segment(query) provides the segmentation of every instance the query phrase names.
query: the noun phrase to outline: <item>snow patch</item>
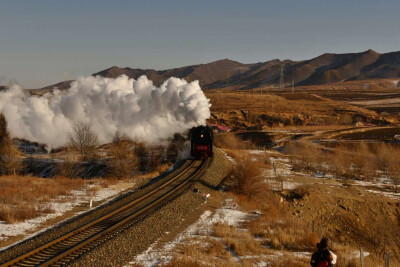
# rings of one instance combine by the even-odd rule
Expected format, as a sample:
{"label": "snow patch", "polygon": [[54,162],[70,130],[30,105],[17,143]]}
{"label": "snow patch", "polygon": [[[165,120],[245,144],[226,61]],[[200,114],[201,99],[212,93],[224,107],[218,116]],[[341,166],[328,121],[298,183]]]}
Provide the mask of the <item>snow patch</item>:
{"label": "snow patch", "polygon": [[388,192],[373,190],[365,190],[365,191],[375,194],[379,194],[387,197],[393,199],[398,200],[400,197],[400,193],[392,192]]}
{"label": "snow patch", "polygon": [[231,198],[224,201],[222,208],[216,210],[214,214],[208,210],[203,213],[198,220],[198,221],[190,226],[174,240],[165,244],[162,248],[157,248],[158,240],[154,243],[144,252],[136,256],[133,261],[129,262],[126,266],[131,266],[137,264],[146,267],[151,267],[166,263],[172,260],[173,249],[179,244],[182,244],[188,238],[196,236],[206,236],[211,234],[212,225],[219,223],[227,224],[232,226],[236,226],[245,221],[248,216],[248,214],[239,210],[237,205]]}

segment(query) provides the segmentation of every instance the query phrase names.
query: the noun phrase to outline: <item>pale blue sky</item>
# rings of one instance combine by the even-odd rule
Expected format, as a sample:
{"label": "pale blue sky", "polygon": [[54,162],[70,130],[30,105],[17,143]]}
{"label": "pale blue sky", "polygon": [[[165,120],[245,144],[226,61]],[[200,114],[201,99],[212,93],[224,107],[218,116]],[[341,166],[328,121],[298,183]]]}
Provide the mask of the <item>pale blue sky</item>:
{"label": "pale blue sky", "polygon": [[400,51],[400,0],[377,1],[365,0],[360,1],[344,0],[319,0],[239,1],[235,0],[169,1],[165,0],[155,1],[77,1],[73,0],[63,1],[39,1],[0,0],[0,83],[14,79],[27,88],[35,88],[83,75],[88,75],[114,65],[122,67],[163,69],[208,62],[225,58],[247,63],[265,61],[276,58],[285,59],[308,59],[326,52],[340,53],[365,51],[370,48],[380,52]]}

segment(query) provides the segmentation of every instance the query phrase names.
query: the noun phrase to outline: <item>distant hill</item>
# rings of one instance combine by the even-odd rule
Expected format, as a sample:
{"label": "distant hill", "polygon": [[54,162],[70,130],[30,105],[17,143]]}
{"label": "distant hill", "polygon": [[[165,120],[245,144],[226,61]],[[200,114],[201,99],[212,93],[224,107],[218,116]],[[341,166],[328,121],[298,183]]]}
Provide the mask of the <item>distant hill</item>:
{"label": "distant hill", "polygon": [[71,83],[73,82],[73,80],[69,80],[67,81],[63,81],[56,84],[51,85],[38,89],[28,89],[29,92],[34,95],[42,95],[48,92],[50,92],[54,90],[55,89],[64,90],[69,88]]}
{"label": "distant hill", "polygon": [[244,64],[227,59],[224,59],[205,64],[189,66],[159,71],[151,69],[142,69],[120,68],[115,66],[92,75],[99,75],[105,77],[110,77],[114,78],[123,74],[136,79],[142,75],[146,75],[150,79],[156,84],[159,85],[165,80],[171,77],[184,78],[189,81],[199,80],[203,87],[220,81],[225,81],[231,76],[250,71],[255,64]]}
{"label": "distant hill", "polygon": [[[394,52],[381,54],[372,50],[359,53],[334,54],[328,53],[319,56],[310,60],[298,61],[287,60],[283,61],[277,59],[265,62],[250,64],[245,64],[227,59],[220,60],[209,63],[164,70],[144,69],[122,68],[116,66],[93,74],[102,76],[115,78],[123,74],[136,79],[142,75],[146,75],[150,79],[157,85],[170,77],[184,78],[188,81],[199,80],[202,87],[206,89],[221,88],[234,85],[240,87],[248,86],[253,88],[263,86],[273,86],[278,84],[279,80],[281,65],[284,64],[284,71],[285,83],[290,84],[294,81],[295,85],[314,85],[323,84],[327,82],[337,82],[355,80],[375,79],[384,78],[396,78],[400,77],[400,52]],[[64,89],[68,87],[71,81],[67,81],[41,89],[48,90],[54,87]]]}

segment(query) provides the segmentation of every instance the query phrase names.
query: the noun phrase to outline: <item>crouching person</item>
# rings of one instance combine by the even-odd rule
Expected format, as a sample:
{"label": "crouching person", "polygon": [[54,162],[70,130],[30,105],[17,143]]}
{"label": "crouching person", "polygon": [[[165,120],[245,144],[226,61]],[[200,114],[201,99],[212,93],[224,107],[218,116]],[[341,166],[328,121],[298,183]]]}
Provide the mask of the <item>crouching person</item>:
{"label": "crouching person", "polygon": [[318,251],[312,254],[310,265],[313,267],[330,267],[336,264],[336,261],[337,257],[334,253],[329,250],[330,243],[328,238],[322,238],[320,242],[317,245]]}

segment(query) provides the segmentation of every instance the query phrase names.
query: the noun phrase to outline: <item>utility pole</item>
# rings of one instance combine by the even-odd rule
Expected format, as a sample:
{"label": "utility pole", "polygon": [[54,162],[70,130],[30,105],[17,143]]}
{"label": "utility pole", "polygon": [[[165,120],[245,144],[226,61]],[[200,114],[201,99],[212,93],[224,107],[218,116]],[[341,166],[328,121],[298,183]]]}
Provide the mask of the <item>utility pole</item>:
{"label": "utility pole", "polygon": [[279,89],[283,91],[284,89],[284,63],[281,64],[280,78]]}
{"label": "utility pole", "polygon": [[328,89],[329,89],[331,78],[331,74],[330,70],[328,70],[326,75],[327,81],[327,85]]}
{"label": "utility pole", "polygon": [[294,94],[294,80],[292,80],[292,94]]}

